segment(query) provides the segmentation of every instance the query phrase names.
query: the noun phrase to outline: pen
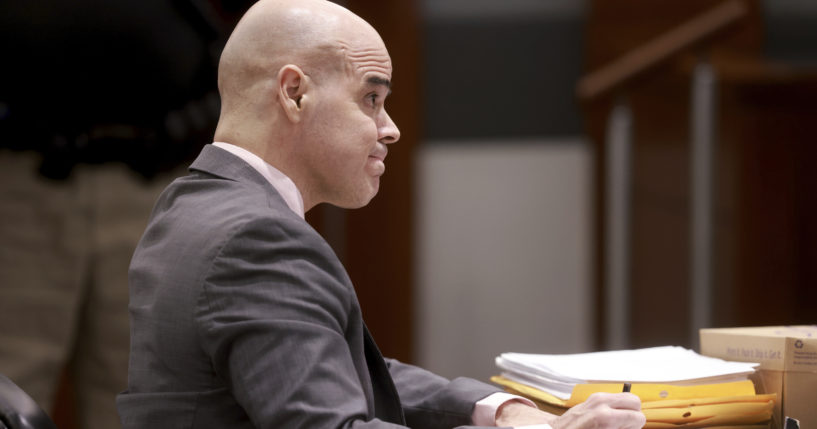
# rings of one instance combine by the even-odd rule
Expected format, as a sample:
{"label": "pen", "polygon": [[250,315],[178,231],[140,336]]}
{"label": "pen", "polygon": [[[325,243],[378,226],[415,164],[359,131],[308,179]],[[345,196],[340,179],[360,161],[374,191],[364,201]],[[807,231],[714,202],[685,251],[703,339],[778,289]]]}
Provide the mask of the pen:
{"label": "pen", "polygon": [[631,384],[629,383],[624,383],[622,392],[630,392],[631,390]]}

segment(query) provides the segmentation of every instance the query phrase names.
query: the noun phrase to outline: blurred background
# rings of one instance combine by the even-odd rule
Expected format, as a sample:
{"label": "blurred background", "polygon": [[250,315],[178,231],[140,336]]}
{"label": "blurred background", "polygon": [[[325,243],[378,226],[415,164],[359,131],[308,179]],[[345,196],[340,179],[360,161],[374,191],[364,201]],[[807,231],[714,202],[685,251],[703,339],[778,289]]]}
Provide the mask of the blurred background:
{"label": "blurred background", "polygon": [[[350,212],[320,205],[306,216],[336,249],[357,288],[365,319],[384,354],[424,366],[447,377],[465,375],[484,380],[495,373],[493,359],[502,352],[567,353],[667,345],[696,348],[698,327],[810,324],[817,322],[817,202],[812,194],[817,156],[817,7],[811,0],[670,0],[503,0],[337,0],[375,26],[387,44],[394,64],[394,88],[387,107],[403,133],[400,143],[392,147],[380,194],[368,207]],[[0,78],[0,134],[3,157],[27,156],[32,180],[46,180],[53,188],[77,187],[89,171],[117,166],[144,192],[144,208],[130,210],[135,238],[120,240],[123,251],[132,251],[154,195],[211,139],[218,102],[212,98],[214,65],[225,36],[251,1],[175,0],[135,3],[122,13],[105,12],[117,2],[89,1],[31,12],[30,6],[2,6],[3,51],[14,53]],[[64,344],[46,351],[58,377],[49,404],[62,428],[93,426],[78,422],[77,360],[88,360],[96,367],[108,365],[79,354],[73,342],[90,336],[86,323],[92,287],[80,280],[71,293],[79,298],[57,300],[67,314]],[[16,300],[41,301],[44,294],[24,292],[28,273],[0,277],[5,317],[1,344],[21,344]],[[23,247],[35,253],[64,245],[49,234],[34,246],[24,235],[3,232],[0,272],[12,270]],[[19,204],[21,169],[2,168],[0,200]],[[124,193],[115,180],[103,179],[94,185],[97,205]],[[76,156],[90,142],[100,142],[113,153]],[[79,207],[80,217],[93,224],[101,221],[93,208]],[[12,358],[11,346],[0,347],[0,366]],[[94,253],[78,262],[84,270],[95,265]],[[106,108],[82,109],[89,98]],[[148,48],[129,40],[144,33]],[[121,281],[110,280],[110,287],[124,290]]]}

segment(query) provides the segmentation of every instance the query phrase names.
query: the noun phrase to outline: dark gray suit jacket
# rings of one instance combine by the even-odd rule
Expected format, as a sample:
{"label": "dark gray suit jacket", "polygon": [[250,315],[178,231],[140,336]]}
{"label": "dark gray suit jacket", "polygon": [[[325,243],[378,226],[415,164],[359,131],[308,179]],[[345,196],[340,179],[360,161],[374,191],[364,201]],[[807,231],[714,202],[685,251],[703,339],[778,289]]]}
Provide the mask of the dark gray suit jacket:
{"label": "dark gray suit jacket", "polygon": [[191,167],[191,174],[172,183],[157,201],[146,231],[134,255],[130,270],[131,348],[128,389],[116,398],[124,428],[385,428],[389,427],[446,428],[469,424],[474,403],[498,389],[467,378],[450,381],[413,366],[390,360],[384,360],[364,325],[356,295],[347,274],[328,244],[302,219],[291,211],[268,181],[240,158],[208,144]]}

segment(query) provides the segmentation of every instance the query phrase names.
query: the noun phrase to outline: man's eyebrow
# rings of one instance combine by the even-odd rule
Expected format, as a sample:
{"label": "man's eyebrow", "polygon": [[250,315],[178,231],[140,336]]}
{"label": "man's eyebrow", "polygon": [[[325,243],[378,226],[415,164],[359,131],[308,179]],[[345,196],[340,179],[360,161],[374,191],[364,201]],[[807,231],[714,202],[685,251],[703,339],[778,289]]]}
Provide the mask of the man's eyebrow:
{"label": "man's eyebrow", "polygon": [[367,78],[366,82],[369,84],[374,85],[380,85],[384,86],[389,89],[389,92],[391,92],[391,84],[390,80],[380,77],[376,76],[372,76]]}

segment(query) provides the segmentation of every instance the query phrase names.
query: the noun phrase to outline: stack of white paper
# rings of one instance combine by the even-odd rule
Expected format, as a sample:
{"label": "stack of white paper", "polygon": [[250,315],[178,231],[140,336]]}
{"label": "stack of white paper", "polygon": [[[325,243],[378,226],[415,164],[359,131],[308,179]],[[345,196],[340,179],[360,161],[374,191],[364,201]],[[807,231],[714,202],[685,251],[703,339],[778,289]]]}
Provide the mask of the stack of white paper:
{"label": "stack of white paper", "polygon": [[562,399],[568,399],[576,384],[595,383],[652,383],[682,385],[708,384],[744,380],[755,371],[756,363],[732,362],[700,355],[691,350],[675,346],[668,346],[643,349],[561,355],[505,353],[496,358],[496,364],[501,370],[504,377],[542,390]]}

